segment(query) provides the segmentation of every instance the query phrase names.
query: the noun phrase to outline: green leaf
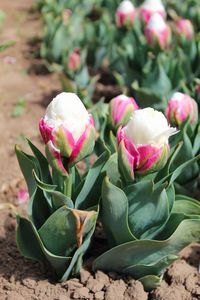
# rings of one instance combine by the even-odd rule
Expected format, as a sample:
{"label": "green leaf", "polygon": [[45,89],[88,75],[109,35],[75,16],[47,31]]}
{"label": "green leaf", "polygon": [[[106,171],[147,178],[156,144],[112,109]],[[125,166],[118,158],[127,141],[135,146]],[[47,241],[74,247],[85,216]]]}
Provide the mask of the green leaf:
{"label": "green leaf", "polygon": [[154,275],[158,276],[172,263],[179,257],[175,255],[169,255],[163,257],[157,261],[153,263],[148,265],[144,264],[137,264],[129,267],[123,270],[123,273],[133,277],[136,279],[142,278],[144,276],[150,275]]}
{"label": "green leaf", "polygon": [[50,216],[51,212],[51,207],[49,204],[49,203],[41,189],[37,188],[36,188],[29,201],[28,206],[28,214],[30,219],[33,223],[34,225],[37,229],[41,227],[49,216]]}
{"label": "green leaf", "polygon": [[171,175],[170,178],[169,185],[173,183],[182,173],[185,169],[190,167],[191,166],[197,161],[200,159],[200,153],[199,155],[187,161],[178,167],[177,168]]}
{"label": "green leaf", "polygon": [[60,192],[58,191],[53,191],[48,193],[52,195],[52,206],[54,210],[56,210],[61,207],[65,205],[69,208],[74,208],[74,205],[71,199]]}
{"label": "green leaf", "polygon": [[199,216],[193,215],[185,214],[181,212],[177,212],[179,213],[171,213],[170,217],[166,223],[161,229],[159,233],[156,235],[155,239],[158,240],[163,240],[167,239],[176,231],[178,227],[181,223],[182,221],[187,220],[194,219],[198,219],[200,220]]}
{"label": "green leaf", "polygon": [[147,292],[152,290],[153,289],[157,288],[160,284],[161,280],[162,279],[158,277],[153,275],[148,275],[146,276],[145,276],[141,278],[140,279],[140,280],[144,287],[145,291],[147,291]]}
{"label": "green leaf", "polygon": [[32,227],[30,222],[24,218],[21,218],[18,214],[17,219],[17,227],[16,238],[17,246],[20,251],[22,255],[28,258],[44,262],[45,258],[45,256],[42,250],[39,242],[36,236],[35,236],[33,227]]}
{"label": "green leaf", "polygon": [[92,199],[89,195],[96,184],[99,176],[100,176],[102,169],[108,159],[110,154],[109,153],[108,151],[105,151],[96,161],[89,171],[86,177],[85,182],[75,202],[75,208],[84,209],[95,205],[98,204],[100,193],[98,195],[96,192],[96,199]]}
{"label": "green leaf", "polygon": [[22,172],[27,184],[28,189],[30,197],[31,197],[34,192],[36,188],[36,184],[32,171],[35,170],[36,172],[37,168],[37,164],[36,159],[32,156],[28,155],[21,150],[17,144],[15,147],[15,149],[16,155]]}
{"label": "green leaf", "polygon": [[113,184],[109,182],[108,178],[105,178],[103,184],[102,188],[101,217],[102,223],[110,244],[116,245],[130,241],[136,239],[130,230],[128,223],[128,200],[124,192]]}
{"label": "green leaf", "polygon": [[27,258],[40,261],[44,263],[44,262],[48,262],[53,269],[54,269],[56,273],[60,278],[65,271],[68,267],[70,263],[71,259],[71,257],[56,256],[49,252],[44,246],[35,228],[31,222],[26,219],[19,216],[17,218],[18,224],[17,229],[16,240],[18,248],[21,254]]}
{"label": "green leaf", "polygon": [[46,248],[55,255],[62,256],[71,256],[73,252],[77,247],[76,226],[76,220],[73,214],[70,209],[64,206],[54,212],[47,220],[39,230],[38,232],[43,243]]}
{"label": "green leaf", "polygon": [[164,178],[168,175],[170,174],[170,169],[172,164],[174,160],[178,154],[180,150],[183,145],[183,143],[182,142],[177,145],[177,146],[172,149],[171,150],[172,153],[171,154],[166,164],[157,174],[154,181],[157,182],[158,182]]}
{"label": "green leaf", "polygon": [[154,190],[153,181],[143,181],[131,185],[125,188],[125,193],[128,199],[128,221],[130,228],[131,232],[138,238],[153,238],[158,229],[166,222],[169,216],[169,206],[167,194],[165,189],[165,185],[162,185]]}
{"label": "green leaf", "polygon": [[109,178],[112,184],[117,185],[117,184],[120,180],[120,175],[118,169],[118,160],[117,153],[113,153],[115,154],[112,154],[106,163],[104,167],[104,168],[106,171],[107,175]]}
{"label": "green leaf", "polygon": [[51,176],[49,169],[49,167],[48,162],[46,158],[39,150],[31,141],[27,139],[29,145],[33,153],[37,159],[38,161],[39,166],[40,174],[42,181],[50,184],[52,183]]}
{"label": "green leaf", "polygon": [[175,213],[180,213],[180,212],[185,214],[194,215],[200,215],[200,203],[197,204],[194,200],[194,202],[190,200],[191,201],[185,200],[184,199],[182,200],[175,201],[172,212]]}
{"label": "green leaf", "polygon": [[51,192],[55,190],[57,187],[56,185],[48,184],[41,181],[38,177],[35,171],[33,169],[33,175],[37,184],[38,187],[43,190],[47,192]]}
{"label": "green leaf", "polygon": [[35,172],[33,172],[37,185],[40,189],[44,191],[44,195],[46,196],[47,195],[49,197],[46,197],[49,203],[53,208],[55,210],[65,205],[69,208],[73,208],[74,206],[74,205],[71,199],[60,192],[54,190],[58,187],[55,185],[49,184],[43,183],[45,182],[40,181]]}
{"label": "green leaf", "polygon": [[110,271],[122,273],[124,269],[134,265],[146,264],[144,265],[155,264],[159,260],[166,256],[172,255],[176,255],[186,246],[192,242],[198,241],[200,236],[200,219],[190,219],[188,220],[183,220],[179,225],[175,232],[171,235],[169,239],[161,241],[149,240],[139,240],[133,241],[119,245],[106,252],[96,259],[93,264],[93,269],[95,272],[97,270]]}
{"label": "green leaf", "polygon": [[87,250],[90,244],[91,238],[94,232],[97,219],[98,215],[98,212],[93,220],[93,225],[90,230],[84,238],[83,244],[78,248],[73,257],[69,266],[66,271],[62,277],[60,281],[62,282],[67,280],[72,270],[74,270],[73,273],[75,275],[79,272],[82,265],[82,260],[83,256]]}

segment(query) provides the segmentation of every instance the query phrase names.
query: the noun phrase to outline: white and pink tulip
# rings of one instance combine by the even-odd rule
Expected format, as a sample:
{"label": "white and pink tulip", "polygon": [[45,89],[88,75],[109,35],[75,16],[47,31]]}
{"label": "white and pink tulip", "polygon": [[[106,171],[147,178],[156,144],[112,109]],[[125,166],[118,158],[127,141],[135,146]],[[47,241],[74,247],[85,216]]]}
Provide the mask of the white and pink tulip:
{"label": "white and pink tulip", "polygon": [[161,17],[164,18],[166,17],[166,13],[164,5],[163,5],[161,0],[147,0],[141,5],[140,9],[140,13],[141,17],[145,24],[147,24],[149,21],[152,15],[156,13],[160,14]]}
{"label": "white and pink tulip", "polygon": [[126,97],[128,96],[122,94],[112,99],[109,104],[109,122],[110,122],[113,129],[116,130],[120,127],[118,126],[124,125],[128,122],[132,114],[135,110],[139,108],[134,98],[132,97]]}
{"label": "white and pink tulip", "polygon": [[148,43],[150,47],[154,47],[158,45],[161,49],[165,49],[170,43],[171,39],[171,31],[169,26],[168,25],[160,15],[161,14],[156,13],[152,15],[145,29],[145,35]]}
{"label": "white and pink tulip", "polygon": [[71,54],[69,55],[68,64],[68,69],[72,71],[77,71],[80,67],[81,63],[80,52],[78,48],[75,48]]}
{"label": "white and pink tulip", "polygon": [[175,92],[169,101],[168,104],[166,111],[166,115],[169,122],[173,125],[178,126],[182,124],[187,118],[189,118],[191,124],[195,124],[197,122],[198,118],[198,109],[196,101],[186,94],[178,92]]}
{"label": "white and pink tulip", "polygon": [[179,19],[175,24],[175,28],[176,34],[179,39],[184,42],[187,41],[191,41],[194,37],[194,30],[192,22],[188,19]]}
{"label": "white and pink tulip", "polygon": [[46,146],[46,155],[52,167],[57,169],[61,174],[68,176],[68,168],[92,152],[94,146],[95,136],[95,131],[93,118],[87,111],[83,104],[76,94],[63,92],[55,97],[52,102],[48,105],[45,116],[40,120],[39,127],[42,137]]}
{"label": "white and pink tulip", "polygon": [[118,27],[131,26],[135,23],[134,22],[136,14],[136,10],[133,4],[130,0],[125,0],[121,2],[117,9],[116,14],[116,23]]}
{"label": "white and pink tulip", "polygon": [[169,126],[166,118],[162,113],[150,108],[147,108],[134,111],[130,120],[125,127],[120,127],[117,134],[118,144],[118,161],[119,169],[123,177],[128,181],[132,181],[135,177],[135,175],[146,175],[157,171],[164,166],[168,158],[170,149],[168,140],[170,136],[176,133],[176,129]]}

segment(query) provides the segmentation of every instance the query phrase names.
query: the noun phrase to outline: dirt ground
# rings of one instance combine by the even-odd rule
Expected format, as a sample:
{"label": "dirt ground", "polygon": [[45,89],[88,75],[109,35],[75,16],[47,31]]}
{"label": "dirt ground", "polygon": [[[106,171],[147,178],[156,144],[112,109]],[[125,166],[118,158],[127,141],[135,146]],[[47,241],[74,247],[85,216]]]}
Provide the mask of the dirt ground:
{"label": "dirt ground", "polygon": [[[15,45],[0,54],[0,132],[1,136],[0,145],[0,203],[11,203],[18,212],[25,212],[26,204],[20,204],[17,200],[17,193],[24,185],[14,152],[14,143],[21,143],[26,150],[26,136],[42,148],[38,130],[38,121],[43,114],[45,107],[55,94],[60,91],[60,84],[56,74],[48,74],[41,60],[37,59],[38,40],[41,36],[41,24],[37,15],[31,9],[34,1],[28,0],[20,0],[16,1],[0,0],[0,8],[6,15],[5,22],[0,30],[0,42],[12,39],[16,41]],[[200,276],[198,272],[198,267],[200,259],[200,245],[196,244],[190,246],[182,252],[181,259],[172,265],[164,275],[161,286],[151,293],[145,293],[140,282],[127,278],[122,278],[116,274],[105,274],[99,271],[95,274],[91,274],[89,266],[91,262],[87,262],[78,279],[72,279],[65,283],[56,283],[48,272],[38,263],[27,260],[20,256],[15,243],[15,216],[11,209],[5,208],[0,210],[0,300],[61,300],[74,299],[119,300],[124,299],[143,300],[147,299],[168,300],[185,300],[200,299]],[[22,110],[17,112],[22,102]]]}

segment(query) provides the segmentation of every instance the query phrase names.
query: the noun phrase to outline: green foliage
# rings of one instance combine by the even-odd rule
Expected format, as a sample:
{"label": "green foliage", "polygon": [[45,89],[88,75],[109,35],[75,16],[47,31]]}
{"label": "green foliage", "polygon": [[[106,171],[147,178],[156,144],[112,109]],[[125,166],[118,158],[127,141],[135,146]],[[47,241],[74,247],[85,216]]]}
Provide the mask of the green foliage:
{"label": "green foliage", "polygon": [[[144,178],[132,183],[118,180],[116,181],[114,173],[110,172],[108,162],[107,173],[110,176],[105,178],[102,187],[102,198],[100,204],[101,209],[100,212],[101,220],[109,242],[110,249],[95,260],[93,266],[94,270],[100,269],[104,271],[110,271],[117,272],[132,276],[142,282],[146,290],[150,290],[158,286],[163,272],[172,262],[178,258],[179,251],[184,248],[187,244],[200,239],[200,205],[198,201],[183,195],[176,195],[174,184],[176,185],[182,177],[185,172],[189,175],[193,174],[193,168],[195,168],[200,157],[189,157],[181,160],[182,154],[186,155],[184,143],[172,149],[171,154],[164,168],[151,176],[151,179]],[[117,158],[115,158],[115,164],[117,164]]]}
{"label": "green foliage", "polygon": [[18,216],[17,239],[17,244],[20,251],[25,257],[40,261],[50,266],[60,280],[66,280],[69,275],[78,273],[82,264],[82,258],[89,246],[95,227],[98,215],[98,209],[100,194],[100,189],[104,174],[102,169],[109,157],[109,152],[104,152],[85,175],[81,177],[75,167],[72,168],[69,183],[71,185],[70,190],[75,192],[71,193],[72,199],[62,192],[66,192],[65,185],[66,178],[59,182],[59,175],[54,171],[52,176],[49,170],[48,162],[41,152],[29,141],[28,141],[34,156],[28,155],[16,147],[16,152],[19,164],[28,186],[30,196],[31,196],[29,203],[28,210],[29,219]]}

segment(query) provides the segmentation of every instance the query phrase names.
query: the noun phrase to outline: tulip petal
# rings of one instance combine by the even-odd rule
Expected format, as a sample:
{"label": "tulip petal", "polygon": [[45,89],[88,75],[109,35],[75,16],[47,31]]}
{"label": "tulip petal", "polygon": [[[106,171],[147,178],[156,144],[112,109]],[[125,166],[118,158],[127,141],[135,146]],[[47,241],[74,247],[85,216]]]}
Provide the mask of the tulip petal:
{"label": "tulip petal", "polygon": [[83,158],[91,153],[94,147],[95,137],[95,133],[94,122],[92,117],[90,117],[89,122],[85,130],[76,143],[70,157],[69,166],[71,166],[82,159]]}
{"label": "tulip petal", "polygon": [[70,131],[65,128],[65,127],[61,125],[56,131],[54,134],[55,134],[55,145],[60,151],[61,155],[65,156],[70,157],[71,154],[73,150],[75,143],[74,139]]}
{"label": "tulip petal", "polygon": [[169,151],[169,146],[166,144],[160,148],[150,145],[143,145],[141,146],[137,149],[140,155],[140,162],[138,168],[137,173],[144,173],[145,171],[145,174],[151,173],[158,170],[165,165],[166,162],[168,157]]}
{"label": "tulip petal", "polygon": [[49,141],[46,146],[45,149],[47,158],[52,167],[53,168],[54,168],[63,176],[68,176],[68,173],[63,164],[61,154],[59,150],[53,145],[52,141]]}
{"label": "tulip petal", "polygon": [[39,129],[44,142],[46,144],[51,140],[53,143],[54,141],[53,132],[53,128],[46,123],[44,119],[45,118],[42,118],[39,123]]}
{"label": "tulip petal", "polygon": [[118,163],[119,169],[122,175],[127,182],[132,182],[134,179],[134,163],[135,159],[134,158],[129,152],[126,148],[123,140],[122,140],[119,145],[118,152]]}

